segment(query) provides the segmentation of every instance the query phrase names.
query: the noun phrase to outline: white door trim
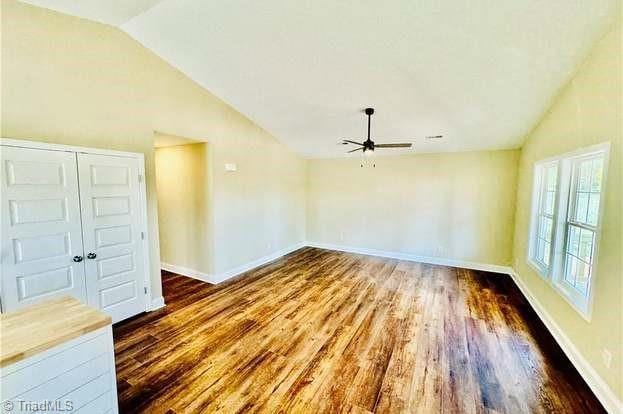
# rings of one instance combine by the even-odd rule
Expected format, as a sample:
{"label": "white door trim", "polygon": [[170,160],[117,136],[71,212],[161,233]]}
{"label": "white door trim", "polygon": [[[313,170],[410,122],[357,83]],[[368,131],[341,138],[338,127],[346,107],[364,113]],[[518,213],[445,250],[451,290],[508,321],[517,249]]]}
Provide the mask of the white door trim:
{"label": "white door trim", "polygon": [[152,293],[151,276],[150,251],[147,212],[147,200],[146,189],[145,168],[144,157],[141,152],[141,159],[139,163],[139,176],[140,180],[139,187],[139,203],[141,207],[141,217],[142,239],[144,252],[143,257],[143,266],[145,274],[144,284],[145,294],[145,301],[146,311],[150,311],[154,309],[151,303],[153,299]]}
{"label": "white door trim", "polygon": [[[152,299],[150,255],[147,213],[147,202],[145,172],[145,159],[143,153],[120,151],[105,149],[59,144],[30,140],[17,139],[0,137],[0,146],[5,146],[36,149],[102,155],[109,155],[139,159],[139,168],[141,179],[139,185],[140,193],[141,223],[142,231],[145,235],[142,241],[145,254],[143,256],[145,278],[144,276],[145,304],[145,311],[150,311]],[[0,301],[0,312],[2,312],[2,304]]]}

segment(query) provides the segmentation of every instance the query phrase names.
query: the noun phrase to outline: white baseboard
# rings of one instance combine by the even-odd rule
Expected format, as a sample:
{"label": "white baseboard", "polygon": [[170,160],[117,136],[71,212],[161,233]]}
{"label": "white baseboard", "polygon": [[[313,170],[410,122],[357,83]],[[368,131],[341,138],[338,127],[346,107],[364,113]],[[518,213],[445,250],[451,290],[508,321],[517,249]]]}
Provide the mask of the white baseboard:
{"label": "white baseboard", "polygon": [[545,308],[518,276],[516,272],[512,271],[510,275],[515,283],[536,313],[552,335],[560,347],[604,407],[610,414],[619,414],[623,413],[623,403],[583,356],[558,324]]}
{"label": "white baseboard", "polygon": [[367,255],[383,257],[430,264],[464,268],[498,273],[509,274],[512,272],[512,268],[508,266],[504,266],[484,263],[480,263],[460,260],[446,258],[422,256],[404,253],[364,248],[314,242],[308,241],[304,245],[318,248]]}
{"label": "white baseboard", "polygon": [[152,299],[150,306],[150,311],[153,311],[162,308],[166,306],[164,300],[165,299],[161,296]]}
{"label": "white baseboard", "polygon": [[339,251],[390,258],[440,265],[465,268],[484,271],[508,274],[512,273],[512,267],[436,257],[428,257],[395,252],[330,244],[313,242],[307,241],[298,243],[287,248],[271,253],[271,254],[218,274],[210,274],[193,269],[177,265],[161,262],[161,268],[168,271],[213,284],[217,284],[260,266],[275,260],[287,254],[306,246]]}
{"label": "white baseboard", "polygon": [[174,273],[185,276],[190,277],[202,281],[210,283],[217,283],[212,280],[212,276],[210,274],[206,273],[193,269],[177,265],[161,262],[161,269]]}
{"label": "white baseboard", "polygon": [[210,274],[193,269],[163,262],[161,262],[161,269],[185,276],[213,284],[217,284],[232,278],[238,275],[268,263],[305,246],[305,243],[300,242],[285,249],[274,252],[269,255],[260,258],[229,270],[218,274]]}
{"label": "white baseboard", "polygon": [[226,280],[253,269],[273,261],[283,256],[301,248],[307,245],[303,242],[299,242],[287,248],[280,250],[258,259],[213,276],[214,283],[220,283]]}

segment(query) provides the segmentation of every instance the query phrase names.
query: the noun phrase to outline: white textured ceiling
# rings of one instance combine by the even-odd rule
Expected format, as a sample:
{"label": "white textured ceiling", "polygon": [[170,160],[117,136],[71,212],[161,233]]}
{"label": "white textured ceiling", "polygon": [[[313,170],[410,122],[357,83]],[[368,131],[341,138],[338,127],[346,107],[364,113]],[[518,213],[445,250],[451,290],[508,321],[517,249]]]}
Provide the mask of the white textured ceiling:
{"label": "white textured ceiling", "polygon": [[[168,0],[110,1],[31,0],[27,2],[117,26],[297,151],[309,157],[340,156],[347,148],[337,145],[341,138],[361,139],[365,132],[364,106],[376,107],[371,133],[377,142],[411,141],[418,152],[516,148],[587,55],[591,47],[620,13],[620,0],[417,0],[341,0],[294,1],[290,0]],[[443,140],[427,141],[424,136],[442,134]]]}

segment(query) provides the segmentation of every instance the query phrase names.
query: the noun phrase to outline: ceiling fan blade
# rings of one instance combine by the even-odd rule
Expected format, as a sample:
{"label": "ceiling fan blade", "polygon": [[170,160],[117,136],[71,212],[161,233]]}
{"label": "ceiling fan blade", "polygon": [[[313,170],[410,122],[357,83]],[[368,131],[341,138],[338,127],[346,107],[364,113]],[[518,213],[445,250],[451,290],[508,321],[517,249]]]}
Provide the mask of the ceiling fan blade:
{"label": "ceiling fan blade", "polygon": [[350,153],[358,151],[363,150],[363,147],[359,148],[358,148],[348,151],[346,152],[349,153]]}
{"label": "ceiling fan blade", "polygon": [[374,147],[377,148],[408,148],[412,147],[412,143],[392,143],[390,144],[375,144]]}
{"label": "ceiling fan blade", "polygon": [[351,140],[343,139],[344,144],[345,143],[349,143],[359,145],[363,147],[363,144],[361,143],[356,142]]}

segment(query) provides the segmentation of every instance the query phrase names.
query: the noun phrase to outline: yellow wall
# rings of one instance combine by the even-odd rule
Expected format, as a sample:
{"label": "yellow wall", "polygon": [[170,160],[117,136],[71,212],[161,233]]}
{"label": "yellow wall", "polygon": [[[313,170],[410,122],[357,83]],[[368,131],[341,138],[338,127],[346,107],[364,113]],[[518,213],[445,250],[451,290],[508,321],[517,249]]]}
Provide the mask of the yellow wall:
{"label": "yellow wall", "polygon": [[[623,319],[621,188],[622,135],[621,26],[600,41],[591,57],[527,139],[517,168],[518,151],[502,151],[408,156],[379,158],[375,169],[361,169],[354,160],[310,160],[306,186],[306,162],[284,147],[266,132],[117,29],[9,0],[2,0],[2,136],[145,153],[148,193],[148,208],[154,295],[160,293],[157,203],[153,144],[154,130],[209,141],[210,172],[208,189],[212,214],[211,223],[206,224],[211,231],[210,272],[220,273],[304,240],[307,208],[307,237],[312,241],[485,263],[508,265],[513,257],[519,276],[619,398],[623,398]],[[612,141],[592,322],[586,322],[547,284],[526,265],[526,257],[533,167],[534,161],[606,140]],[[600,356],[601,347],[613,351],[612,369],[605,369]],[[223,163],[237,163],[237,173],[224,172]],[[515,230],[514,255],[512,245],[513,225]],[[515,219],[513,224],[515,193],[517,197]]]}
{"label": "yellow wall", "polygon": [[[623,107],[622,102],[623,96],[621,54],[621,27],[619,25],[598,43],[591,55],[569,85],[562,92],[536,128],[528,137],[521,153],[519,173],[514,250],[515,267],[519,277],[593,367],[619,397],[623,400],[623,247],[621,242],[623,231],[621,216],[623,215],[622,196]],[[609,168],[605,190],[604,211],[597,269],[595,279],[594,307],[591,321],[587,322],[547,283],[527,264],[527,258],[532,188],[532,172],[535,161],[605,141],[611,141]],[[612,367],[608,370],[602,361],[601,354],[602,347],[613,351]]]}
{"label": "yellow wall", "polygon": [[183,267],[209,274],[211,270],[211,235],[210,226],[211,208],[209,196],[209,159],[208,144],[180,145],[155,149],[155,167],[158,198],[158,218],[160,238],[160,260],[165,263]]}
{"label": "yellow wall", "polygon": [[[210,145],[213,178],[212,203],[214,211],[213,218],[213,226],[214,260],[213,271],[216,275],[272,253],[292,246],[305,239],[305,182],[306,162],[301,158],[294,156],[281,145],[274,141],[267,145],[258,141],[250,142],[242,136],[232,138],[232,145]],[[224,167],[224,163],[237,163],[237,172],[227,172]]]}
{"label": "yellow wall", "polygon": [[484,152],[449,153],[383,157],[376,158],[376,168],[360,167],[359,159],[309,160],[308,173],[308,190],[307,239],[314,242],[405,253],[420,256],[447,258],[484,264],[510,265],[512,257],[512,241],[517,163],[520,151],[490,151]]}
{"label": "yellow wall", "polygon": [[[154,168],[153,134],[156,130],[209,142],[214,169],[213,177],[214,219],[215,224],[214,271],[224,271],[301,241],[304,236],[304,180],[305,162],[259,127],[116,28],[69,16],[10,0],[2,0],[2,136],[6,137],[141,152],[145,154],[151,256],[154,296],[160,293],[157,205]],[[225,162],[238,163],[239,173],[226,175],[222,167]]]}

